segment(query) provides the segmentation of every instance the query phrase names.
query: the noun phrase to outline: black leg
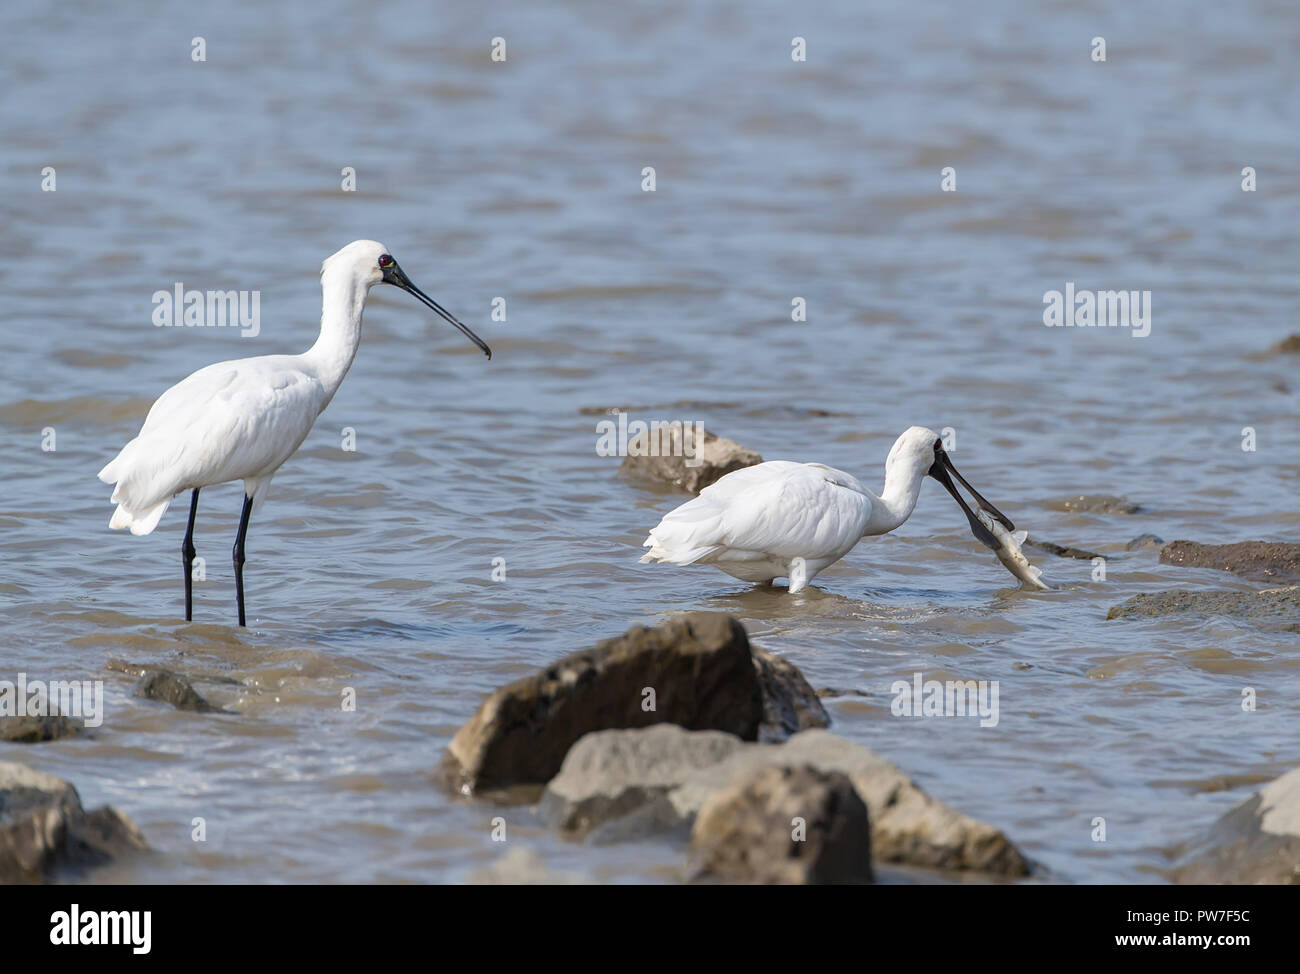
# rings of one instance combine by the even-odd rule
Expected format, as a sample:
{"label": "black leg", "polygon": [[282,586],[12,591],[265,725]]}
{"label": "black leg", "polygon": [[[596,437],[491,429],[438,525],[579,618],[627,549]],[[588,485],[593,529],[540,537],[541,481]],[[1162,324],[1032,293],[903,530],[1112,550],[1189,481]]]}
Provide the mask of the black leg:
{"label": "black leg", "polygon": [[238,612],[238,624],[242,627],[246,627],[245,614],[243,578],[242,572],[245,561],[245,541],[252,504],[252,499],[246,495],[244,501],[238,532],[233,551],[233,558],[236,581]]}
{"label": "black leg", "polygon": [[192,621],[192,567],[196,552],[193,543],[193,535],[199,492],[199,488],[193,489],[187,530],[182,546],[182,551],[184,567],[185,603],[185,621]]}

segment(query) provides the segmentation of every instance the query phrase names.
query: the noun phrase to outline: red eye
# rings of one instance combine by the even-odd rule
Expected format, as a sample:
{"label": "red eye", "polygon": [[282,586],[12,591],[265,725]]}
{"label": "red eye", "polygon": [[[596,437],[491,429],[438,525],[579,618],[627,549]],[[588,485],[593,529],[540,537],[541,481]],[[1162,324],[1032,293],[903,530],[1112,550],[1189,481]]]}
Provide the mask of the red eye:
{"label": "red eye", "polygon": [[378,263],[381,268],[386,268],[392,265],[394,261],[390,255],[384,254],[379,257]]}

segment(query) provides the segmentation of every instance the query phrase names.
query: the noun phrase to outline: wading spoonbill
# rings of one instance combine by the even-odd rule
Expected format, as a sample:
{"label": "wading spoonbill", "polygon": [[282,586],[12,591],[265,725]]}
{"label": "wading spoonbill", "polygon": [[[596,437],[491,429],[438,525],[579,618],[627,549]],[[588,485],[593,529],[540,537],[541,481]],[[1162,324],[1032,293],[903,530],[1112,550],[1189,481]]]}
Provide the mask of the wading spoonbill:
{"label": "wading spoonbill", "polygon": [[245,496],[233,551],[239,626],[245,626],[243,567],[250,514],[259,507],[277,470],[298,449],[342,383],[359,347],[363,309],[371,286],[384,282],[409,292],[474,342],[490,358],[490,349],[480,338],[411,282],[382,243],[358,239],[323,261],[321,272],[323,307],[319,338],[309,350],[299,355],[268,355],[221,362],[202,368],[163,393],[153,404],[140,431],[97,476],[115,487],[110,501],[118,505],[108,525],[114,529],[129,528],[134,535],[151,534],[176,494],[192,491],[183,550],[186,621],[192,618],[193,533],[200,488],[242,479]]}
{"label": "wading spoonbill", "polygon": [[797,593],[813,581],[817,574],[847,554],[863,537],[885,534],[901,526],[914,510],[924,478],[929,475],[944,485],[965,512],[975,537],[997,552],[1003,543],[968,505],[952,481],[954,476],[971,494],[981,512],[1008,532],[1016,531],[1012,522],[974,490],[954,467],[937,434],[924,427],[911,427],[896,440],[886,460],[884,488],[878,496],[849,474],[818,463],[769,461],[730,472],[661,519],[642,545],[651,549],[639,560],[681,565],[708,564],[744,581],[763,583],[786,576],[790,593]]}

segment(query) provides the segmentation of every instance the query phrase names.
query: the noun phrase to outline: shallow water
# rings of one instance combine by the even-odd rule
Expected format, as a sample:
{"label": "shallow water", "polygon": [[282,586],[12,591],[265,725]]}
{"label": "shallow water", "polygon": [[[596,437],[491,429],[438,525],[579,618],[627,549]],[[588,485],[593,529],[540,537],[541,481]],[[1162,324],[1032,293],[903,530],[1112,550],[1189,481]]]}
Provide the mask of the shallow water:
{"label": "shallow water", "polygon": [[[653,842],[603,848],[562,843],[522,808],[503,810],[447,798],[431,774],[444,745],[488,691],[575,648],[688,608],[729,612],[823,688],[837,732],[879,750],[953,807],[996,824],[1061,882],[1158,882],[1164,847],[1196,833],[1262,781],[1295,766],[1300,673],[1297,637],[1221,616],[1105,620],[1107,608],[1143,590],[1258,587],[1223,573],[1158,566],[1154,550],[1125,551],[1131,537],[1299,540],[1296,360],[1255,355],[1295,329],[1299,21],[1285,3],[1191,4],[1175,19],[1128,3],[1060,3],[1031,15],[1009,0],[940,7],[836,1],[799,6],[670,3],[641,11],[580,2],[543,10],[485,2],[434,12],[422,4],[227,5],[218,22],[77,5],[3,8],[0,274],[0,437],[5,499],[0,508],[0,678],[105,679],[107,718],[92,738],[0,748],[0,754],[74,781],[88,805],[111,803],[131,815],[158,852],[94,873],[93,882],[460,882],[501,855],[491,817],[558,869],[610,882],[674,880],[682,854]],[[1022,595],[934,483],[904,528],[863,544],[801,595],[751,588],[716,571],[637,564],[644,531],[682,497],[630,481],[594,449],[600,409],[622,405],[640,419],[698,421],[772,458],[818,459],[879,485],[888,445],[909,424],[954,427],[961,472],[1031,534],[1106,555],[1106,581],[1092,581],[1092,564],[1029,552],[1060,592]],[[376,290],[350,378],[276,483],[249,536],[249,630],[236,630],[229,554],[241,500],[236,484],[203,491],[196,545],[208,562],[191,626],[180,622],[183,498],[147,539],[108,531],[108,489],[94,478],[166,386],[211,360],[307,348],[318,328],[318,261],[357,236],[385,241],[414,280],[493,344],[492,362],[402,293]],[[261,332],[153,327],[151,294],[176,284],[261,291]],[[891,717],[891,683],[925,677],[1000,680],[1000,723]],[[1042,295],[1070,280],[1082,288],[1152,290],[1152,330],[1044,328]],[[198,684],[231,715],[194,715],[137,700],[111,661],[158,664],[240,682]],[[1143,506],[1136,515],[1068,513],[1061,502],[1079,493],[1121,495]],[[940,168],[957,168],[957,193],[939,192]],[[808,38],[808,62],[790,61],[792,36]],[[1087,57],[1096,33],[1107,36],[1107,63]],[[356,167],[357,193],[340,192],[342,167]],[[1241,712],[1242,687],[1259,691],[1259,711]],[[1240,191],[1245,165],[1258,170],[1259,192]],[[808,322],[790,321],[792,297],[807,299]],[[191,61],[189,38],[206,38],[207,62]],[[207,819],[208,843],[190,841],[193,817]],[[507,38],[506,63],[487,57],[495,35]],[[44,166],[57,169],[57,192],[39,191]],[[642,167],[656,167],[657,192],[641,192]],[[1242,452],[1242,427],[1256,428],[1258,450]],[[356,713],[340,710],[343,687],[357,690]],[[495,296],[507,299],[508,321],[489,318]],[[1107,842],[1091,840],[1094,817],[1107,819]]]}

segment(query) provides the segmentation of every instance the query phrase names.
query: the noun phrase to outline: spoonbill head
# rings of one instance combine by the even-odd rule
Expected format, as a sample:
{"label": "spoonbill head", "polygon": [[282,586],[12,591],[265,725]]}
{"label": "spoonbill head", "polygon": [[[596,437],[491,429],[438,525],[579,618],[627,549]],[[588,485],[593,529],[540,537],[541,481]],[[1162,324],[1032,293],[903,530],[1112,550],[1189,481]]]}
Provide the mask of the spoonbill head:
{"label": "spoonbill head", "polygon": [[913,426],[897,438],[886,459],[884,488],[876,495],[848,473],[817,463],[769,461],[729,473],[663,517],[642,545],[650,549],[640,561],[712,565],[742,580],[768,583],[779,577],[788,577],[791,594],[805,588],[819,572],[848,553],[863,537],[889,533],[911,516],[926,476],[934,477],[951,493],[967,516],[976,539],[996,550],[999,542],[974,513],[954,484],[954,478],[971,493],[978,507],[1012,531],[1015,526],[971,487],[955,468],[938,435],[926,427]]}
{"label": "spoonbill head", "polygon": [[491,359],[491,350],[472,330],[412,283],[384,244],[369,240],[357,240],[347,245],[325,260],[322,265],[322,283],[328,279],[344,285],[350,281],[354,289],[360,285],[367,292],[375,285],[383,283],[395,286],[412,295],[459,330]]}
{"label": "spoonbill head", "polygon": [[182,547],[187,622],[192,618],[193,533],[200,488],[242,479],[245,497],[233,553],[239,625],[245,625],[243,573],[245,539],[251,514],[262,503],[275,472],[300,446],[344,379],[360,343],[362,313],[371,287],[388,283],[409,293],[463,333],[490,358],[490,349],[474,332],[413,284],[382,243],[357,239],[326,259],[321,268],[323,304],[319,337],[310,349],[300,355],[271,355],[220,362],[198,370],[163,393],[152,406],[139,433],[98,474],[100,480],[115,485],[110,501],[117,505],[109,526],[143,536],[152,532],[177,493],[192,491],[188,525]]}

